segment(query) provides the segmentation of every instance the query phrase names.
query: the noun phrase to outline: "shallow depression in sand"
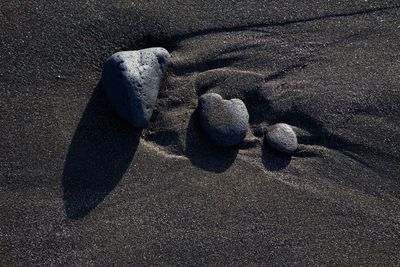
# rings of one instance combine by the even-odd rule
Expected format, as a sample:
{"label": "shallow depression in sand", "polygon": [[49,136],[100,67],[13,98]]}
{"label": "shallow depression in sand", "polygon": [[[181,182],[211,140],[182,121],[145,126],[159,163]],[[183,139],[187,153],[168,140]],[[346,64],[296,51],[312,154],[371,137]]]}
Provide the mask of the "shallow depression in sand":
{"label": "shallow depression in sand", "polygon": [[[315,76],[308,77],[320,68],[321,54],[326,45],[308,40],[298,41],[292,31],[277,31],[269,27],[258,27],[237,31],[224,31],[196,34],[180,37],[170,51],[171,61],[159,93],[155,109],[148,128],[143,131],[144,140],[167,155],[189,158],[192,164],[204,170],[219,173],[226,171],[237,160],[242,160],[265,171],[274,173],[276,179],[286,181],[275,172],[290,173],[292,184],[309,191],[309,187],[322,189],[321,180],[304,180],[304,169],[317,173],[320,167],[327,163],[332,168],[344,169],[365,173],[366,177],[372,177],[377,175],[378,170],[366,161],[364,155],[370,154],[371,147],[352,142],[348,137],[335,134],[336,127],[345,121],[348,115],[344,114],[337,117],[335,107],[338,103],[348,104],[338,95],[330,95],[328,86],[315,85]],[[219,93],[225,99],[239,98],[244,102],[249,112],[249,131],[242,143],[235,147],[229,148],[218,147],[206,136],[200,124],[197,110],[198,99],[203,93]],[[272,151],[264,145],[263,131],[269,126],[276,123],[287,123],[293,127],[298,137],[299,150],[291,156]],[[331,177],[333,183],[340,182],[365,190],[362,186],[351,180],[343,181]],[[365,178],[369,182],[374,178]],[[324,67],[330,68],[327,62]]]}
{"label": "shallow depression in sand", "polygon": [[[240,148],[244,149],[255,146],[250,144],[258,139],[257,144],[262,143],[262,135],[260,130],[264,125],[279,121],[280,117],[286,110],[290,109],[290,105],[273,106],[271,102],[279,93],[282,86],[295,81],[286,81],[285,77],[293,72],[301,71],[306,66],[313,56],[314,46],[294,43],[287,40],[282,36],[274,36],[273,32],[260,29],[251,29],[245,31],[212,33],[186,37],[179,41],[174,51],[170,51],[172,58],[163,84],[160,90],[157,103],[149,127],[144,132],[144,139],[161,147],[165,152],[195,158],[193,162],[204,161],[204,158],[223,158],[225,153],[228,159],[231,154],[237,155],[239,148],[223,149],[212,144],[205,135],[198,121],[197,107],[198,97],[205,93],[213,92],[220,94],[224,99],[240,98],[245,104],[250,114],[250,130],[244,142]],[[220,44],[211,46],[210,42]]]}

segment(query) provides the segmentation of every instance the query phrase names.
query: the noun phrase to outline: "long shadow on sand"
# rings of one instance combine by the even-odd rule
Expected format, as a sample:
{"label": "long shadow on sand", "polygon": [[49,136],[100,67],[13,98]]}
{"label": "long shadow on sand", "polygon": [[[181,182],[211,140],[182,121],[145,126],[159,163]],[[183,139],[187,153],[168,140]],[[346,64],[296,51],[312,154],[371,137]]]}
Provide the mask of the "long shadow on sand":
{"label": "long shadow on sand", "polygon": [[278,171],[283,169],[287,167],[290,163],[292,156],[288,154],[273,150],[273,149],[269,148],[268,149],[264,143],[262,146],[262,161],[265,168],[270,171]]}
{"label": "long shadow on sand", "polygon": [[307,130],[312,135],[310,136],[297,137],[300,144],[309,145],[314,145],[323,146],[327,148],[336,150],[342,153],[348,157],[370,168],[374,169],[379,166],[373,166],[368,162],[371,156],[384,158],[388,160],[396,160],[395,156],[383,151],[368,145],[354,143],[341,136],[332,133],[325,129],[322,122],[301,111],[297,106],[294,106],[291,111],[288,111],[280,115],[281,121]]}
{"label": "long shadow on sand", "polygon": [[186,140],[186,147],[185,154],[190,160],[192,164],[205,170],[220,173],[228,169],[232,164],[236,158],[238,151],[238,147],[228,148],[219,147],[212,143],[210,139],[206,136],[200,124],[199,119],[198,111],[197,109],[192,115],[190,119],[187,131]]}
{"label": "long shadow on sand", "polygon": [[99,84],[94,91],[81,119],[71,143],[64,167],[62,180],[64,191],[64,202],[66,214],[70,218],[77,219],[82,218],[91,212],[115,187],[121,179],[131,162],[138,147],[141,131],[136,129],[131,126],[116,114],[108,102],[104,91]]}

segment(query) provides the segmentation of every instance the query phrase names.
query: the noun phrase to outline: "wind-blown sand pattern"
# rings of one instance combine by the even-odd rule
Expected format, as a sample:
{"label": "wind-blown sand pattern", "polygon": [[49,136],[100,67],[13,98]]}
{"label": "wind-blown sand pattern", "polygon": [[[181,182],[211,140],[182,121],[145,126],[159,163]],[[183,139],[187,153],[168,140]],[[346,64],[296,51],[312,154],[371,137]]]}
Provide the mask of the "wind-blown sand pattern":
{"label": "wind-blown sand pattern", "polygon": [[[400,187],[399,179],[400,143],[400,27],[400,7],[396,1],[330,3],[254,1],[128,1],[109,3],[103,1],[68,1],[61,3],[46,1],[1,1],[0,6],[0,57],[1,159],[0,163],[1,191],[0,265],[309,265],[398,265],[400,261]],[[165,47],[172,56],[149,125],[141,130],[134,128],[113,110],[100,83],[102,67],[107,58],[115,52],[143,49],[151,47]],[[200,94],[219,93],[225,99],[240,98],[249,111],[249,131],[241,144],[232,148],[222,148],[213,144],[204,133],[198,118],[197,104]],[[282,154],[265,146],[263,131],[274,123],[287,123],[295,130],[299,146],[294,154]]]}

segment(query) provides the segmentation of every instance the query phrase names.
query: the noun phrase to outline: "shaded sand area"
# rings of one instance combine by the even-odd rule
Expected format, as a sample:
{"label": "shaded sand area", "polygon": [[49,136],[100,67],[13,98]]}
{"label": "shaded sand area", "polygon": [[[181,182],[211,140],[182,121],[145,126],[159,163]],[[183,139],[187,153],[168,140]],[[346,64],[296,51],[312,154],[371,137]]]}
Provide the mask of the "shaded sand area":
{"label": "shaded sand area", "polygon": [[[400,153],[400,7],[396,1],[355,1],[338,3],[251,1],[121,1],[68,1],[61,3],[46,1],[6,1],[0,2],[0,117],[1,237],[0,265],[122,265],[215,265],[372,264],[395,265],[400,263],[400,174],[399,169]],[[149,127],[142,130],[135,129],[113,111],[99,83],[103,62],[116,51],[141,49],[154,46],[164,46],[171,54],[171,62],[162,85]],[[250,117],[250,129],[243,143],[235,148],[219,148],[212,144],[201,129],[196,109],[198,96],[207,92],[216,92],[226,99],[239,98],[246,104]],[[262,130],[268,125],[282,122],[292,125],[298,137],[299,150],[291,156],[275,152],[264,146]]]}

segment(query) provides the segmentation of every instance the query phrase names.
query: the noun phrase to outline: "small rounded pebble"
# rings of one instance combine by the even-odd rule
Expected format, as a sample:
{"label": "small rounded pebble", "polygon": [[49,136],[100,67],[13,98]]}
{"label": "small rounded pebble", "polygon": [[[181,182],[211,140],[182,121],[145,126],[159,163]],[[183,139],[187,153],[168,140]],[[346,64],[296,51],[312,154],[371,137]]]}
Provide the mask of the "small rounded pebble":
{"label": "small rounded pebble", "polygon": [[142,128],[148,124],[154,108],[160,86],[170,60],[170,55],[166,49],[162,48],[148,48],[143,50],[117,52],[107,59],[104,65],[102,75],[102,85],[106,92],[108,99],[118,114],[123,117],[135,127]]}
{"label": "small rounded pebble", "polygon": [[228,147],[234,146],[240,143],[246,136],[248,129],[249,115],[246,107],[242,100],[238,99],[224,100],[219,94],[213,93],[208,93],[203,95],[199,99],[200,122],[205,132],[212,141],[219,146]]}
{"label": "small rounded pebble", "polygon": [[265,139],[268,145],[277,150],[283,152],[287,153],[291,153],[295,152],[298,146],[297,138],[295,133],[292,128],[288,124],[282,123],[278,123],[268,127],[265,135]]}

